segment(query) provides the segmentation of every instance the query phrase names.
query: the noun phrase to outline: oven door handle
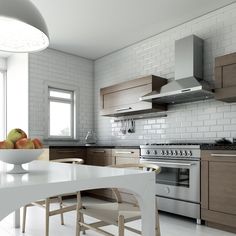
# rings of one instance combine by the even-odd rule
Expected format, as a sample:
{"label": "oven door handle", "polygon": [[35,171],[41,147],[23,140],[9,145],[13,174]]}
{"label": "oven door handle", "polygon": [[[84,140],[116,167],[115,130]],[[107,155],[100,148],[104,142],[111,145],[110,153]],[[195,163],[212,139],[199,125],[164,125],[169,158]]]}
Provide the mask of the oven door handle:
{"label": "oven door handle", "polygon": [[[162,163],[164,165],[175,166],[182,167],[180,166],[184,167],[182,166],[186,167],[190,167],[194,165],[196,165],[196,163],[183,163],[169,162],[162,162],[152,161],[153,165],[154,164],[158,164],[157,165],[159,164],[161,167]],[[145,162],[150,163],[151,161],[142,161]]]}

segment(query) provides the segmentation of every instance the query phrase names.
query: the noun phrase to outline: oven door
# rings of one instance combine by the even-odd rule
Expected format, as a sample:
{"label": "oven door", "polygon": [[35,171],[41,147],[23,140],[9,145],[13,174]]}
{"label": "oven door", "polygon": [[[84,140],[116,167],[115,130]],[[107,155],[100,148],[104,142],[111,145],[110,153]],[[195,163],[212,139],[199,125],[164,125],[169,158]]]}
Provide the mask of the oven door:
{"label": "oven door", "polygon": [[154,159],[156,160],[140,159],[141,163],[151,163],[157,165],[161,167],[161,172],[156,175],[156,195],[164,197],[182,200],[193,202],[200,203],[200,161],[192,161],[176,160],[172,160]]}

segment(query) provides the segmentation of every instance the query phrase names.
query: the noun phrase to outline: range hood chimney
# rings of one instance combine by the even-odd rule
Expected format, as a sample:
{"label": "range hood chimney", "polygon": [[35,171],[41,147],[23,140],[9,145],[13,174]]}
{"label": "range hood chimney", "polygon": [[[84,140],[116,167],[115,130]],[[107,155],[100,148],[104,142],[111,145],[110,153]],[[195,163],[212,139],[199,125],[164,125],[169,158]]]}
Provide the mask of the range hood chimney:
{"label": "range hood chimney", "polygon": [[203,40],[193,34],[187,37],[176,41],[175,44],[175,79],[163,86],[162,86],[160,91],[154,91],[140,98],[140,100],[152,102],[161,104],[166,103],[181,103],[190,102],[212,98],[214,97],[212,90],[210,88],[209,83],[203,80]]}

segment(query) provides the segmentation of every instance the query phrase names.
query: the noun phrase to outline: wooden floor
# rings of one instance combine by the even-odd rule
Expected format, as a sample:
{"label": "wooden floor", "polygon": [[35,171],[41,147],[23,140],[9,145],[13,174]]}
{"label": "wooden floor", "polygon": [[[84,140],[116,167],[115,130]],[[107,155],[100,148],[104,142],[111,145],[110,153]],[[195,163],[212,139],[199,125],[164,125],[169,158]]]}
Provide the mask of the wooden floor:
{"label": "wooden floor", "polygon": [[[221,231],[204,226],[196,225],[195,221],[190,219],[162,213],[160,216],[161,232],[161,236],[227,236],[235,236],[236,234],[233,234]],[[11,215],[4,219],[0,224],[0,236],[44,236],[44,211],[37,207],[33,207],[29,209],[27,218],[26,233],[23,235],[19,229],[14,229],[11,224],[11,220],[13,216]],[[75,214],[76,213],[73,212],[65,214],[65,226],[60,226],[60,216],[50,217],[50,236],[75,236]],[[109,227],[104,227],[112,233],[117,235],[117,228],[112,226],[107,226]],[[139,229],[141,228],[140,221],[136,221],[129,225],[131,225]],[[87,231],[86,236],[98,236],[100,235],[91,231]],[[128,236],[136,236],[138,235],[130,232],[126,232],[125,235]],[[94,202],[98,200],[95,200],[87,197],[86,201]],[[94,219],[91,218],[85,218],[93,223]]]}

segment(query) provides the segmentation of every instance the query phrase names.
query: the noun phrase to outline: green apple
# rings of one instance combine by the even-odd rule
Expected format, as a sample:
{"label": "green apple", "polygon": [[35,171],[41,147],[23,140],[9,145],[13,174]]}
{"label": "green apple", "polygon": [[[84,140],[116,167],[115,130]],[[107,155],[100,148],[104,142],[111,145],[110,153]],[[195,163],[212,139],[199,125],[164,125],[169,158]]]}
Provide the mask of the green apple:
{"label": "green apple", "polygon": [[3,140],[5,141],[1,141],[0,144],[0,149],[14,149],[14,143],[10,140]]}
{"label": "green apple", "polygon": [[14,128],[16,129],[12,129],[9,133],[8,132],[7,139],[13,141],[11,142],[15,143],[19,140],[23,138],[27,138],[27,137],[26,133],[22,130],[18,128]]}

